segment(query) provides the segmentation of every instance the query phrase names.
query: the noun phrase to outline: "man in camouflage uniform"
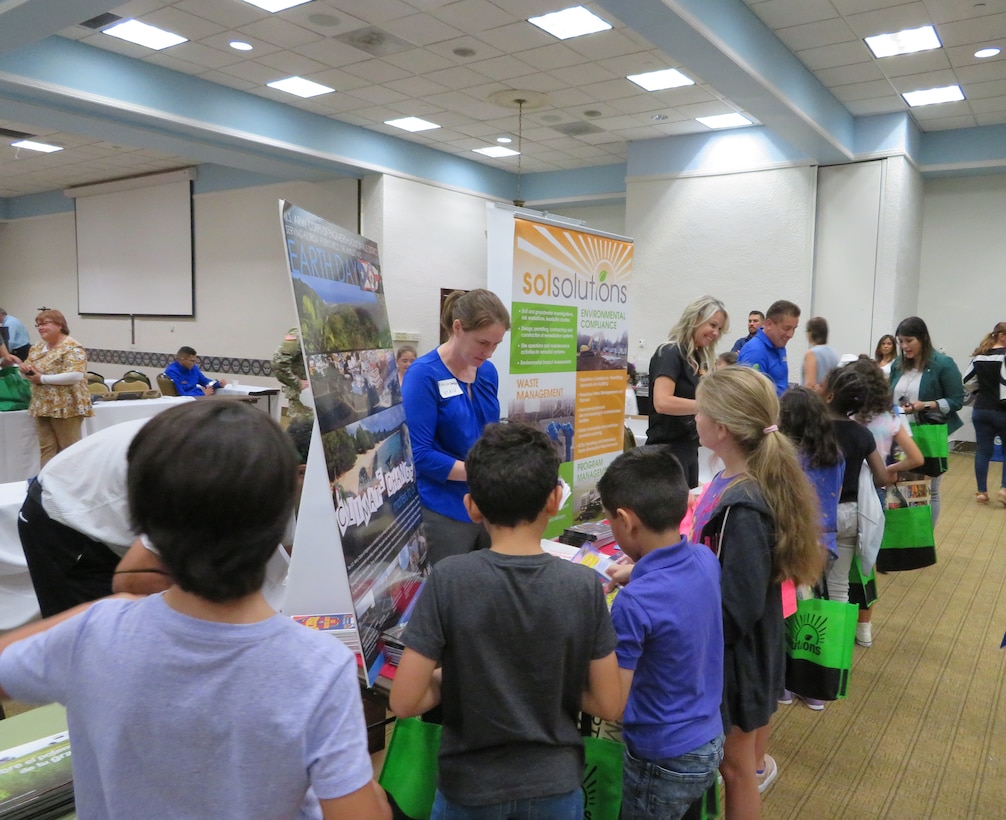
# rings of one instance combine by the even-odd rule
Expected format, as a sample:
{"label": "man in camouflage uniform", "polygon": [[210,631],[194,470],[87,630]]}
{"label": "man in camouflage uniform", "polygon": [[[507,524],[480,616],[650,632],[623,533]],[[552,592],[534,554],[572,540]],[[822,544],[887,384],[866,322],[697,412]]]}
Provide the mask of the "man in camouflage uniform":
{"label": "man in camouflage uniform", "polygon": [[274,376],[283,384],[283,391],[288,403],[288,417],[290,421],[313,421],[313,410],[301,402],[300,396],[303,389],[309,386],[299,335],[299,327],[290,330],[272,358],[272,368]]}

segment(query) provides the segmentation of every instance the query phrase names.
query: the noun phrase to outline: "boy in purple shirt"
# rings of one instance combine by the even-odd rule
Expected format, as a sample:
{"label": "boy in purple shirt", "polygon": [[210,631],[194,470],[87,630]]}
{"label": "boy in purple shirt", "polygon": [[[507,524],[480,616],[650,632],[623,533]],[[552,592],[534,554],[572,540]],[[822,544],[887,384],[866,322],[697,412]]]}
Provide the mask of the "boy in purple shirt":
{"label": "boy in purple shirt", "polygon": [[723,727],[720,712],[723,682],[723,638],[719,563],[710,549],[691,543],[677,531],[687,507],[688,487],[681,465],[666,446],[639,447],[616,458],[596,485],[614,534],[622,550],[636,562],[629,583],[616,596],[611,614],[618,638],[616,654],[627,699],[623,725],[624,754],[622,820],[653,817],[680,818],[714,781],[722,757]]}

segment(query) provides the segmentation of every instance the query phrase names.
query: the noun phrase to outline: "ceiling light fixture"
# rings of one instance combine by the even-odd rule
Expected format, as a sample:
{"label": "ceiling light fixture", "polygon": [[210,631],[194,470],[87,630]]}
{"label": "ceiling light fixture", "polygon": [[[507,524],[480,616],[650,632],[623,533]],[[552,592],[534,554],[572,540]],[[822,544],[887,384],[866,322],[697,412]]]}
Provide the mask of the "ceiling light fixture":
{"label": "ceiling light fixture", "polygon": [[298,76],[294,76],[265,84],[269,87],[304,98],[309,98],[325,94],[334,92],[333,88],[302,78]]}
{"label": "ceiling light fixture", "polygon": [[942,44],[933,26],[929,25],[922,27],[895,32],[866,37],[865,42],[877,59],[881,58],[912,53],[940,48]]}
{"label": "ceiling light fixture", "polygon": [[493,158],[501,158],[518,155],[517,151],[501,146],[489,146],[483,148],[473,149],[473,152]]}
{"label": "ceiling light fixture", "polygon": [[568,39],[611,29],[611,25],[581,5],[536,17],[528,18],[528,22],[540,28],[561,40]]}
{"label": "ceiling light fixture", "polygon": [[508,144],[512,143],[512,138],[504,136],[501,136],[496,139],[497,143]]}
{"label": "ceiling light fixture", "polygon": [[694,81],[689,78],[677,69],[664,69],[655,71],[632,75],[628,75],[626,78],[648,91],[656,91],[685,86],[694,85]]}
{"label": "ceiling light fixture", "polygon": [[712,129],[721,129],[747,126],[752,124],[751,120],[738,113],[727,114],[696,118],[696,121]]}
{"label": "ceiling light fixture", "polygon": [[253,46],[251,44],[244,41],[234,40],[229,43],[229,46],[233,49],[240,51],[249,51],[253,50]]}
{"label": "ceiling light fixture", "polygon": [[393,120],[385,121],[384,124],[404,130],[412,133],[441,128],[440,125],[415,117],[406,117]]}
{"label": "ceiling light fixture", "polygon": [[271,13],[275,13],[310,2],[312,0],[243,0],[247,3]]}
{"label": "ceiling light fixture", "polygon": [[136,20],[130,19],[103,29],[102,33],[155,50],[160,50],[186,42],[187,38],[145,23]]}
{"label": "ceiling light fixture", "polygon": [[975,58],[982,59],[990,58],[999,55],[1001,52],[1001,48],[992,46],[994,47],[987,47],[980,49],[973,54]]}
{"label": "ceiling light fixture", "polygon": [[51,153],[64,150],[62,146],[57,146],[36,141],[24,139],[10,143],[12,147],[25,149],[45,153]]}
{"label": "ceiling light fixture", "polygon": [[914,91],[901,94],[910,107],[919,107],[927,105],[965,100],[965,96],[959,85],[948,86]]}

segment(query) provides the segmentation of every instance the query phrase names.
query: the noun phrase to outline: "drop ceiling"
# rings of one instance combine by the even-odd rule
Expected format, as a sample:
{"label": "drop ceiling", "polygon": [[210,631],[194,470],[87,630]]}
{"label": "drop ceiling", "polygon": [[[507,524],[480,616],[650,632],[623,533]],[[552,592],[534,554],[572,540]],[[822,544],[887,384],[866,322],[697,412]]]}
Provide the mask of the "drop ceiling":
{"label": "drop ceiling", "polygon": [[[308,112],[512,172],[564,171],[624,163],[629,142],[710,132],[694,118],[738,111],[756,123],[775,124],[759,90],[768,84],[755,65],[730,52],[730,20],[743,20],[763,44],[796,57],[819,97],[829,93],[854,117],[907,111],[901,92],[959,82],[967,100],[912,110],[909,115],[922,133],[1006,124],[1006,55],[980,61],[972,55],[981,46],[1006,44],[1006,0],[977,3],[954,0],[725,0],[703,7],[694,0],[603,0],[583,4],[613,25],[612,30],[561,42],[528,23],[525,18],[565,8],[572,0],[319,0],[273,15],[238,0],[139,0],[103,9],[187,36],[189,42],[154,53],[49,13],[55,0],[26,0],[13,12],[0,8],[0,51],[32,50],[32,42],[3,43],[4,17],[38,10],[25,26],[36,40],[52,35]],[[5,119],[5,100],[0,96],[0,128],[27,132],[66,149],[47,156],[0,146],[0,197],[12,197],[199,162],[194,154],[175,152],[133,130],[124,130],[122,140],[70,134],[42,110],[30,119]],[[862,42],[864,35],[935,24],[943,49],[876,61]],[[661,28],[640,23],[643,6],[671,31],[685,19],[719,48],[672,48]],[[624,78],[627,74],[676,67],[696,82],[693,86],[648,93]],[[266,83],[296,74],[334,88],[336,92],[304,100],[267,87]],[[499,136],[521,143],[521,158],[487,159],[472,150],[495,144]],[[410,135],[383,122],[408,116],[434,121],[441,128]],[[753,79],[751,88],[722,70],[724,60]],[[91,18],[104,6],[89,0],[79,8]],[[250,43],[254,50],[240,53],[227,44],[236,39]],[[514,99],[532,99],[521,114]]]}

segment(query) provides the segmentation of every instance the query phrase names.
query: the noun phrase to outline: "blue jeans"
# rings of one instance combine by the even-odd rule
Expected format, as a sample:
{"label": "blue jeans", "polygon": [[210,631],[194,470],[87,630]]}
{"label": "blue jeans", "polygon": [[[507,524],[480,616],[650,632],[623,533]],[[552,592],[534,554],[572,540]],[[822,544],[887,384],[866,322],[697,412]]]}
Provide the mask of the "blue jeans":
{"label": "blue jeans", "polygon": [[[975,473],[978,492],[986,492],[988,471],[991,458],[993,454],[995,436],[1000,436],[1006,443],[1006,411],[1001,410],[973,409],[972,418],[976,436]],[[1004,471],[1001,485],[1006,488],[1006,471]]]}
{"label": "blue jeans", "polygon": [[656,761],[646,761],[636,758],[626,749],[624,753],[621,820],[648,820],[655,818],[674,820],[683,816],[688,809],[716,780],[716,773],[723,756],[723,734],[686,754]]}
{"label": "blue jeans", "polygon": [[438,789],[432,811],[430,820],[583,820],[583,793],[581,789],[563,794],[537,798],[520,799],[482,806],[466,806],[450,802]]}

